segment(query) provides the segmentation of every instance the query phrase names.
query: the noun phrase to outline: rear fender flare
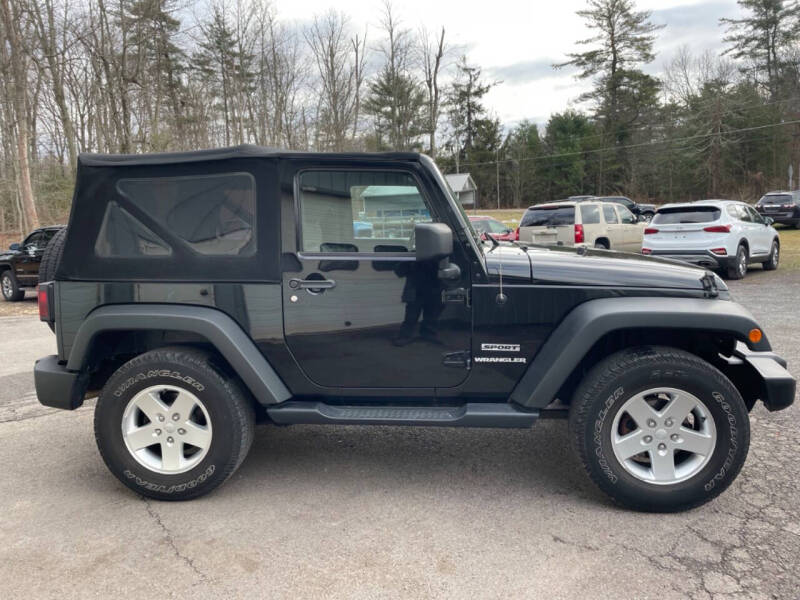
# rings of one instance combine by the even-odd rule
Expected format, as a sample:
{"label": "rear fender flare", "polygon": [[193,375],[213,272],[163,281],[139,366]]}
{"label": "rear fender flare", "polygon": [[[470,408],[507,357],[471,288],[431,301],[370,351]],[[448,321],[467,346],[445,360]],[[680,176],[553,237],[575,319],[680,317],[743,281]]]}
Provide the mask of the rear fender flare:
{"label": "rear fender flare", "polygon": [[89,314],[78,329],[66,366],[69,371],[80,372],[84,370],[90,353],[92,344],[98,334],[105,332],[124,331],[168,330],[190,332],[198,335],[207,340],[226,360],[259,402],[264,405],[272,405],[289,399],[292,395],[281,379],[244,330],[228,315],[216,309],[196,306],[153,304],[120,304],[99,307]]}
{"label": "rear fender flare", "polygon": [[529,408],[544,408],[553,401],[561,388],[593,345],[606,334],[616,331],[641,328],[654,329],[676,329],[731,334],[753,351],[767,351],[772,350],[765,334],[757,344],[748,341],[748,332],[758,326],[751,314],[739,304],[725,300],[682,298],[608,298],[588,301],[574,308],[551,333],[511,393],[510,401]]}

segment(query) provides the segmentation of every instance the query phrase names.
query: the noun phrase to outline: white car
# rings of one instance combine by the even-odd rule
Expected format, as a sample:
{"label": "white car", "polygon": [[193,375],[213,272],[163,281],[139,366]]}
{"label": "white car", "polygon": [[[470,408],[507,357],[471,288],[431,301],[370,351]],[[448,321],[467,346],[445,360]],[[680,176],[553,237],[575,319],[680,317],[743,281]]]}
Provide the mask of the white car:
{"label": "white car", "polygon": [[725,200],[704,200],[696,202],[666,205],[659,209],[644,232],[642,254],[674,259],[721,271],[724,276],[733,279],[740,279],[746,275],[748,264],[761,263],[766,271],[778,268],[780,248],[779,234],[772,226],[772,219],[763,217],[751,206],[742,202]]}

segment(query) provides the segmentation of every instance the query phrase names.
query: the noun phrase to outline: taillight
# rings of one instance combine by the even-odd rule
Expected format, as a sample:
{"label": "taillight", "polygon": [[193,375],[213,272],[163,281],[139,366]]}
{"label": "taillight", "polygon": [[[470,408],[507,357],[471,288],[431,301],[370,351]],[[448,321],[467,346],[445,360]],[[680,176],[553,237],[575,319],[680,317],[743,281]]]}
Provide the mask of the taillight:
{"label": "taillight", "polygon": [[650,255],[652,254],[652,250],[648,248],[643,248],[642,247],[641,252],[643,255]]}
{"label": "taillight", "polygon": [[658,233],[659,230],[656,228],[648,228],[644,229],[644,235],[654,234]]}
{"label": "taillight", "polygon": [[47,284],[39,285],[37,297],[38,308],[40,320],[48,322],[51,321],[50,301],[50,297]]}
{"label": "taillight", "polygon": [[702,229],[707,232],[725,233],[729,233],[731,230],[731,225],[727,224],[729,225],[725,225],[709,226]]}
{"label": "taillight", "polygon": [[727,252],[725,248],[715,248],[710,250],[713,254],[721,256],[726,256]]}
{"label": "taillight", "polygon": [[582,224],[574,224],[574,244],[584,243],[584,230]]}
{"label": "taillight", "polygon": [[521,228],[517,227],[514,234],[514,240],[517,241],[519,240],[519,235],[520,229]]}

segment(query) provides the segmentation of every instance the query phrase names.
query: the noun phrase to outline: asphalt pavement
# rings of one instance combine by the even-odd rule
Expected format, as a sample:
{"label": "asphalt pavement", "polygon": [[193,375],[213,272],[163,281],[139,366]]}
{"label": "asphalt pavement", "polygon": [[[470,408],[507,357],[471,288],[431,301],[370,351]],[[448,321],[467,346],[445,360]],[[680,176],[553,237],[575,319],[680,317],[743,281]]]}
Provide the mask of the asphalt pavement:
{"label": "asphalt pavement", "polygon": [[[259,426],[253,448],[238,474],[210,496],[186,503],[155,502],[136,496],[110,475],[96,450],[92,429],[93,401],[73,413],[46,409],[36,403],[31,374],[34,359],[55,352],[55,337],[33,316],[0,318],[0,598],[261,598],[784,598],[800,597],[800,407],[772,414],[759,405],[752,414],[752,441],[748,461],[736,482],[718,500],[690,512],[672,515],[640,514],[616,508],[588,481],[571,450],[565,421],[542,421],[530,430],[479,430],[384,427]],[[731,282],[733,295],[754,313],[795,374],[800,374],[800,273],[780,270],[771,274],[755,268],[743,282]]]}

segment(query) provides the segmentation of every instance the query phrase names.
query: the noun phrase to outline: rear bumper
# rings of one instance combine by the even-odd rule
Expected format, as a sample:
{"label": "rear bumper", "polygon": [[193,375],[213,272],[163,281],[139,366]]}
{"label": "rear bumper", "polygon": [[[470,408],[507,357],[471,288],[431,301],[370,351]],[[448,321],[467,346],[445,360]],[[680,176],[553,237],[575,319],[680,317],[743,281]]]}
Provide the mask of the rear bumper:
{"label": "rear bumper", "polygon": [[56,355],[50,355],[37,360],[34,367],[34,382],[38,400],[44,406],[69,410],[73,410],[79,407],[83,402],[88,383],[88,377],[78,372],[67,370],[65,365],[59,363]]}
{"label": "rear bumper", "polygon": [[794,403],[796,385],[796,380],[786,369],[786,361],[772,352],[759,352],[748,349],[745,344],[739,342],[734,351],[734,356],[750,366],[761,379],[761,389],[760,398],[769,411],[777,411],[788,407]]}
{"label": "rear bumper", "polygon": [[658,250],[652,249],[649,256],[653,256],[675,260],[700,266],[711,269],[726,269],[734,264],[735,256],[720,256],[715,254],[708,250]]}

